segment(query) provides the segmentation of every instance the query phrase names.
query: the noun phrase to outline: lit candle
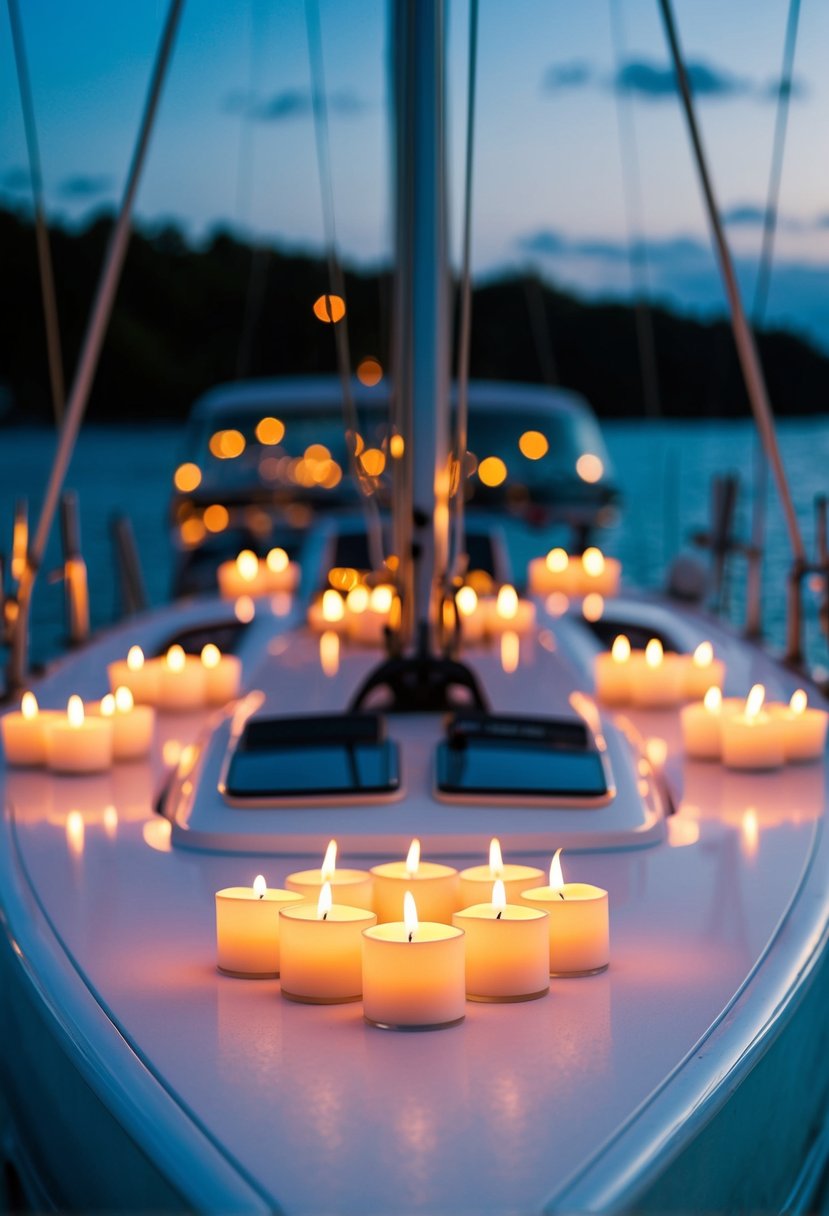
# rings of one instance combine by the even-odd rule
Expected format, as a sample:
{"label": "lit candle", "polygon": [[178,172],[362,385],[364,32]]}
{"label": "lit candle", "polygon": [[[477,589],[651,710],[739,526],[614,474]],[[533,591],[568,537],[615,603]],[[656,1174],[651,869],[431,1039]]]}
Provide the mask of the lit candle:
{"label": "lit candle", "polygon": [[50,770],[67,774],[79,774],[101,772],[110,768],[113,760],[113,727],[111,721],[101,718],[85,718],[83,703],[79,696],[73,694],[68,700],[66,717],[60,716],[47,724],[46,735],[47,763]]}
{"label": "lit candle", "polygon": [[200,659],[205,671],[206,679],[206,702],[211,705],[222,705],[237,698],[240,690],[242,669],[241,661],[237,656],[222,654],[216,644],[208,643],[202,648]]}
{"label": "lit candle", "polygon": [[788,706],[769,705],[769,713],[782,724],[784,756],[787,761],[804,761],[817,759],[823,756],[825,749],[827,729],[827,713],[820,709],[808,706],[808,699],[805,690],[799,689],[792,695]]}
{"label": "lit candle", "polygon": [[454,597],[459,619],[462,642],[469,644],[481,641],[484,636],[486,628],[487,612],[477,593],[473,587],[468,585],[462,585],[456,592]]}
{"label": "lit candle", "polygon": [[629,639],[622,634],[615,638],[610,652],[602,652],[595,656],[594,670],[596,695],[604,704],[619,705],[628,703],[631,696],[630,664],[631,650]]}
{"label": "lit candle", "polygon": [[673,653],[665,654],[660,639],[652,638],[647,644],[644,652],[638,651],[632,653],[628,661],[630,672],[631,704],[643,708],[663,708],[677,705],[683,697],[685,666],[682,656]]}
{"label": "lit candle", "polygon": [[324,591],[321,596],[311,603],[308,610],[308,623],[310,628],[317,632],[334,632],[338,634],[347,631],[346,606],[342,596],[336,590],[329,588]]}
{"label": "lit candle", "polygon": [[282,996],[303,1003],[320,1004],[344,1003],[359,1000],[362,992],[362,933],[376,924],[376,917],[372,912],[353,906],[333,903],[331,883],[325,882],[320,889],[316,904],[305,902],[280,910],[280,967]]}
{"label": "lit candle", "polygon": [[363,934],[363,996],[364,1016],[368,1022],[386,1029],[438,1028],[457,1024],[465,1017],[465,986],[464,933],[462,929],[436,922],[418,922],[416,903],[410,891],[404,895],[404,920],[366,929]]}
{"label": "lit candle", "polygon": [[321,868],[293,873],[286,880],[286,887],[301,894],[307,901],[316,902],[323,883],[330,882],[335,903],[365,909],[373,909],[373,884],[372,875],[367,871],[355,869],[337,868],[337,845],[335,840],[331,840],[328,844]]}
{"label": "lit candle", "polygon": [[35,695],[28,691],[23,694],[20,710],[7,713],[0,719],[0,730],[2,737],[5,758],[8,764],[16,766],[39,766],[45,764],[47,755],[46,732],[49,723],[62,717],[60,711],[48,710],[40,710]]}
{"label": "lit candle", "polygon": [[715,760],[721,757],[721,727],[723,710],[722,695],[719,687],[713,686],[706,692],[702,702],[697,702],[681,707],[680,718],[684,749],[687,756],[696,759]]}
{"label": "lit candle", "polygon": [[158,664],[154,662],[147,663],[140,645],[134,645],[129,650],[126,660],[119,660],[109,664],[107,668],[110,688],[113,693],[117,687],[124,686],[129,688],[137,704],[153,705],[157,703],[158,695]]}
{"label": "lit candle", "polygon": [[[384,643],[386,626],[392,626],[392,616],[398,614],[395,605],[396,597],[393,586],[382,584],[371,589],[356,587],[349,594],[346,600],[348,633],[351,640],[365,645],[380,646]],[[358,594],[361,590],[367,593],[365,598]]]}
{"label": "lit candle", "polygon": [[606,598],[618,595],[622,564],[616,559],[607,557],[596,547],[588,547],[581,556],[570,556],[564,549],[556,547],[550,550],[545,558],[533,558],[528,569],[528,586],[531,595],[563,594],[569,597],[582,597],[595,593]]}
{"label": "lit candle", "polygon": [[496,880],[492,888],[491,901],[474,905],[454,914],[452,924],[464,930],[466,990],[468,1000],[491,1002],[510,1002],[532,1000],[545,995],[549,989],[550,960],[548,916],[546,911],[521,905],[508,904],[503,881]]}
{"label": "lit candle", "polygon": [[453,914],[459,906],[459,877],[456,868],[440,864],[421,860],[419,839],[411,842],[406,861],[381,864],[372,868],[374,909],[379,923],[403,920],[403,902],[405,891],[410,888],[415,894],[421,917],[427,920],[451,924]]}
{"label": "lit candle", "polygon": [[549,912],[550,975],[565,977],[595,974],[606,969],[609,963],[609,912],[607,891],[590,884],[580,883],[565,883],[561,867],[559,848],[551,863],[548,886],[526,891],[521,898],[523,904]]}
{"label": "lit candle", "polygon": [[487,632],[494,636],[508,631],[520,634],[528,632],[533,628],[536,618],[536,606],[532,600],[519,598],[514,586],[506,584],[499,588],[497,598],[487,597],[482,602],[485,609],[485,620]]}
{"label": "lit candle", "polygon": [[723,715],[721,726],[722,761],[728,768],[764,770],[780,767],[784,762],[784,724],[762,710],[765,692],[763,684],[755,684],[749,692],[743,713]]}
{"label": "lit candle", "polygon": [[458,907],[464,909],[472,905],[484,903],[491,895],[493,884],[496,880],[501,880],[505,887],[507,899],[510,904],[516,903],[524,890],[537,886],[544,877],[544,871],[535,867],[511,863],[504,865],[500,841],[496,838],[492,838],[489,849],[489,864],[471,867],[463,870],[460,875],[460,901]]}
{"label": "lit candle", "polygon": [[246,978],[266,978],[278,976],[280,967],[280,909],[291,904],[303,902],[301,896],[285,890],[268,888],[263,875],[257,875],[252,887],[231,887],[216,892],[215,899],[218,970],[229,975]]}
{"label": "lit candle", "polygon": [[252,597],[263,595],[268,592],[267,567],[263,568],[256,553],[249,549],[244,549],[238,554],[235,560],[225,561],[218,566],[217,575],[219,590],[222,597],[234,599],[244,595]]}
{"label": "lit candle", "polygon": [[140,759],[146,757],[151,750],[156,720],[155,709],[146,705],[135,705],[133,695],[128,687],[122,686],[116,689],[114,694],[107,694],[97,706],[91,706],[89,711],[111,721],[113,732],[113,758],[117,761]]}
{"label": "lit candle", "polygon": [[299,581],[300,570],[298,564],[290,561],[287,553],[282,547],[274,547],[267,553],[264,563],[264,576],[267,594],[282,592],[294,593]]}
{"label": "lit candle", "polygon": [[588,547],[582,555],[578,594],[585,596],[596,593],[604,598],[616,596],[619,588],[621,565],[617,559],[607,558],[597,547]]}
{"label": "lit candle", "polygon": [[685,664],[685,696],[690,699],[702,698],[710,687],[717,687],[722,690],[725,674],[725,665],[723,661],[715,658],[712,644],[706,641],[699,644]]}
{"label": "lit candle", "polygon": [[164,711],[193,711],[203,708],[206,702],[207,686],[207,672],[200,658],[196,656],[186,654],[180,644],[175,644],[169,648],[165,657],[157,665],[159,675],[158,706]]}

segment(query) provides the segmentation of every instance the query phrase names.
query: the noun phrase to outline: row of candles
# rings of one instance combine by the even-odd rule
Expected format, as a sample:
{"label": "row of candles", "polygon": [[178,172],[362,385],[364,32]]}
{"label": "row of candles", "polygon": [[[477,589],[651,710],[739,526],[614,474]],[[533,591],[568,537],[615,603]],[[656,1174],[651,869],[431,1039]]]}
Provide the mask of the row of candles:
{"label": "row of candles", "polygon": [[118,660],[108,665],[107,670],[111,688],[122,686],[129,688],[136,703],[153,706],[168,712],[194,712],[207,707],[224,704],[238,696],[242,672],[241,663],[237,656],[224,654],[212,643],[207,643],[198,655],[187,654],[179,643],[170,646],[165,655],[146,659],[139,645],[131,647],[125,660]]}
{"label": "row of candles", "polygon": [[235,599],[241,596],[255,597],[284,592],[293,593],[300,581],[300,570],[298,564],[289,560],[287,552],[279,547],[271,549],[263,559],[249,549],[242,550],[235,559],[221,563],[216,571],[220,594],[225,598]]}
{"label": "row of candles", "polygon": [[363,1000],[366,1019],[380,1026],[413,1028],[452,1025],[464,1017],[465,1000],[508,1002],[532,1000],[548,993],[550,976],[578,976],[603,971],[609,963],[609,916],[607,891],[587,883],[564,883],[559,850],[553,858],[547,885],[544,872],[534,867],[503,863],[498,839],[492,839],[489,863],[459,872],[451,866],[421,860],[419,841],[413,841],[405,862],[384,863],[366,871],[336,867],[337,842],[331,841],[321,868],[288,875],[284,889],[268,889],[261,875],[251,887],[232,887],[215,893],[218,970],[246,978],[280,977],[282,996],[313,1005]]}
{"label": "row of candles", "polygon": [[597,655],[594,668],[596,695],[604,704],[616,706],[630,705],[641,708],[659,708],[675,706],[683,701],[702,697],[711,686],[722,687],[725,674],[725,663],[715,657],[712,645],[707,641],[700,643],[691,655],[665,651],[659,638],[651,638],[643,650],[633,650],[626,635],[620,635],[614,640],[611,650]]}
{"label": "row of candles", "polygon": [[788,703],[766,702],[764,685],[755,684],[746,698],[723,698],[719,687],[709,688],[702,701],[682,707],[680,716],[684,748],[687,755],[693,759],[720,760],[729,769],[775,770],[787,762],[800,762],[818,759],[824,754],[829,716],[824,710],[809,706],[806,691],[797,689]]}

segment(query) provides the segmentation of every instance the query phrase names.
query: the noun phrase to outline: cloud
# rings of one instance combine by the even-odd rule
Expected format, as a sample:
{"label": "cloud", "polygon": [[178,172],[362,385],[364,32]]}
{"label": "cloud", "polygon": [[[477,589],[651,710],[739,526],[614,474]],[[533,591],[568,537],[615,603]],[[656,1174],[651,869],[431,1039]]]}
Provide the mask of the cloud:
{"label": "cloud", "polygon": [[723,210],[721,217],[725,224],[737,227],[761,227],[766,221],[766,208],[756,204],[742,203]]}
{"label": "cloud", "polygon": [[579,60],[551,65],[544,74],[543,83],[544,90],[548,92],[558,92],[566,89],[582,87],[593,82],[594,72],[590,65],[584,61]]}
{"label": "cloud", "polygon": [[56,193],[63,199],[72,200],[82,200],[95,197],[109,193],[114,189],[115,180],[112,176],[103,174],[93,175],[76,174],[64,179],[58,184]]}
{"label": "cloud", "polygon": [[[613,79],[613,86],[618,93],[633,94],[651,100],[661,100],[677,95],[677,84],[673,65],[663,65],[644,60],[630,60],[619,68]],[[725,99],[745,95],[753,91],[753,87],[749,81],[700,61],[686,61],[686,71],[693,94],[698,97]]]}
{"label": "cloud", "polygon": [[545,257],[575,259],[617,264],[628,264],[632,255],[638,256],[644,254],[651,264],[674,265],[681,263],[686,264],[710,257],[710,246],[695,237],[682,234],[665,238],[657,238],[644,242],[634,242],[632,248],[626,240],[569,238],[557,230],[545,229],[520,238],[518,244],[522,252]]}
{"label": "cloud", "polygon": [[[288,89],[263,99],[254,94],[236,91],[226,97],[223,107],[225,112],[238,115],[253,121],[275,123],[311,116],[319,99],[308,90]],[[371,107],[350,90],[340,90],[329,94],[326,100],[329,115],[348,117],[359,116]]]}

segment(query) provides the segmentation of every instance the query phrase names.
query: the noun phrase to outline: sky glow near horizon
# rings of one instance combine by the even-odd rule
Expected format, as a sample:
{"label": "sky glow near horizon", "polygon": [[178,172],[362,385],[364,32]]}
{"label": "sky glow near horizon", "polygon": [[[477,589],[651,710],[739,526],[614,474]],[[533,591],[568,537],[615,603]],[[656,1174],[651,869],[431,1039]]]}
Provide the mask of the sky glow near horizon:
{"label": "sky glow near horizon", "polygon": [[[630,235],[643,239],[647,262],[650,296],[694,315],[722,311],[723,301],[680,107],[667,77],[668,54],[656,0],[481,0],[473,233],[474,268],[478,278],[508,267],[535,267],[549,280],[588,296],[631,295]],[[198,240],[220,225],[294,248],[320,250],[324,237],[312,119],[304,0],[187,0],[136,213],[143,222],[175,221]],[[123,184],[166,5],[159,0],[113,5],[110,0],[25,0],[21,6],[50,216],[74,225],[115,204]],[[749,307],[752,302],[764,206],[789,0],[674,0],[684,53],[698,83],[698,109],[713,176]],[[388,12],[381,0],[319,0],[324,46],[338,243],[345,259],[367,266],[388,258],[391,242],[387,56]],[[829,7],[805,1],[801,12],[768,320],[805,333],[829,350],[829,89],[823,68],[829,48]],[[0,204],[20,208],[28,205],[27,158],[5,5],[0,20]],[[459,251],[467,64],[467,1],[449,0],[448,90],[452,249]],[[638,161],[640,199],[629,222],[623,170],[631,177]],[[612,4],[625,30],[621,57],[612,36]],[[619,137],[620,121],[635,131],[637,157]],[[619,74],[635,91],[614,87]]]}

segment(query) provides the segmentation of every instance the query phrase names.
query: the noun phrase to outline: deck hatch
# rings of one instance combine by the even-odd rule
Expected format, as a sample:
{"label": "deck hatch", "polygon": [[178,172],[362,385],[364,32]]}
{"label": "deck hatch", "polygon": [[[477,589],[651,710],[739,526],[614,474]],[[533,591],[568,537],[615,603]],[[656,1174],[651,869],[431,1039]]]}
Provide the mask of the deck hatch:
{"label": "deck hatch", "polygon": [[228,795],[235,799],[254,800],[383,793],[396,791],[400,783],[397,745],[387,738],[385,720],[381,714],[350,713],[338,715],[309,715],[294,717],[251,718],[245,726],[229,764],[225,788]]}

